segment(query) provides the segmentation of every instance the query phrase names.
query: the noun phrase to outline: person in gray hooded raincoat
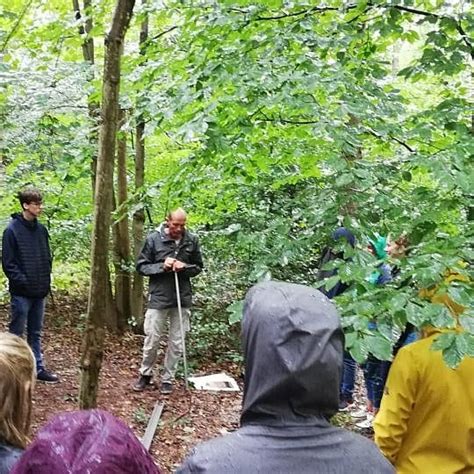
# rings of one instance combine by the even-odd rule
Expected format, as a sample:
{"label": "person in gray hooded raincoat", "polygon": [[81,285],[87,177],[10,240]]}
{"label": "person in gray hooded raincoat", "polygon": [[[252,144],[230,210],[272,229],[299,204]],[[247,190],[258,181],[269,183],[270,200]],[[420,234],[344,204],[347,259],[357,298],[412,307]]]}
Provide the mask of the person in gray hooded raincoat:
{"label": "person in gray hooded raincoat", "polygon": [[344,338],[335,306],[318,290],[299,285],[279,282],[265,282],[252,287],[246,295],[242,325],[242,339],[246,368],[241,426],[237,431],[196,446],[176,473],[246,473],[330,473],[334,474],[393,473],[393,468],[371,440],[332,425],[328,420],[338,409]]}

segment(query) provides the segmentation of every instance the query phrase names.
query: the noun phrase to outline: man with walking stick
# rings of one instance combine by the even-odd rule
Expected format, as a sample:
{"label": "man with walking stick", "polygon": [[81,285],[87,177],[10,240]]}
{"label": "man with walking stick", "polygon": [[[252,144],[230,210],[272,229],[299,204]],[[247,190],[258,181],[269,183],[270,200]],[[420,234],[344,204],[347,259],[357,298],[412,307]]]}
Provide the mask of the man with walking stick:
{"label": "man with walking stick", "polygon": [[148,236],[138,258],[136,268],[139,273],[149,277],[149,289],[148,304],[144,323],[145,339],[143,349],[143,356],[139,378],[132,388],[136,391],[143,391],[152,381],[152,371],[158,355],[160,338],[165,329],[165,325],[169,323],[168,345],[165,357],[160,389],[162,394],[171,394],[173,387],[173,382],[178,362],[183,353],[185,332],[189,329],[190,308],[192,301],[192,292],[190,278],[202,272],[203,264],[198,238],[185,229],[186,221],[186,213],[180,207],[168,214],[165,222]]}

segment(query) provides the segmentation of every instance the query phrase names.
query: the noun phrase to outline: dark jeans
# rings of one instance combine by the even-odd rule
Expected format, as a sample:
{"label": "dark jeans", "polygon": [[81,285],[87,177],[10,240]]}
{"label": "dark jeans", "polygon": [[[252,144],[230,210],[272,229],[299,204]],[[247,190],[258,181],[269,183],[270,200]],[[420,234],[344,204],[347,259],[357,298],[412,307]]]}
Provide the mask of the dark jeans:
{"label": "dark jeans", "polygon": [[351,403],[353,399],[353,393],[355,384],[357,364],[348,351],[344,351],[343,364],[343,370],[341,383],[340,390],[340,399]]}
{"label": "dark jeans", "polygon": [[21,296],[11,295],[11,319],[9,328],[9,332],[21,337],[23,335],[26,325],[27,331],[27,341],[33,351],[36,361],[37,372],[44,369],[41,350],[41,334],[43,323],[45,302],[45,298],[30,298]]}
{"label": "dark jeans", "polygon": [[379,409],[386,381],[391,364],[391,361],[381,361],[369,355],[368,361],[362,365],[367,393],[367,397],[375,409]]}

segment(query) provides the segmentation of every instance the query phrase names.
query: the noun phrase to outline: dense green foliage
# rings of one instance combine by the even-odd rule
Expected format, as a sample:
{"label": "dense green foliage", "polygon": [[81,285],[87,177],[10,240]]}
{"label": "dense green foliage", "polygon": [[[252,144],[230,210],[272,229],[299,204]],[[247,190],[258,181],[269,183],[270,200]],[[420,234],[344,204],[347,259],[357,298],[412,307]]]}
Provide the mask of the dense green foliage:
{"label": "dense green foliage", "polygon": [[[147,185],[130,198],[130,212],[146,205],[154,221],[159,221],[167,209],[180,203],[189,210],[192,227],[199,230],[209,268],[197,286],[199,315],[195,338],[206,352],[205,338],[211,333],[215,349],[224,350],[228,328],[226,307],[232,303],[230,320],[235,321],[245,289],[256,281],[269,277],[315,285],[318,258],[335,227],[342,224],[355,231],[359,244],[350,263],[340,266],[339,277],[352,286],[337,302],[344,317],[348,348],[361,361],[369,350],[384,359],[390,356],[394,328],[399,332],[408,321],[420,327],[427,323],[440,327],[455,325],[445,308],[421,299],[419,289],[437,286],[462,305],[472,308],[473,189],[472,68],[474,25],[472,7],[463,2],[451,4],[439,1],[346,2],[331,0],[317,7],[313,1],[242,1],[154,2],[138,7],[123,61],[122,101],[130,116],[124,128],[132,154],[133,126],[141,117],[146,120]],[[99,68],[81,60],[81,38],[73,12],[54,2],[27,8],[15,1],[3,9],[0,36],[4,55],[1,71],[0,105],[3,134],[1,148],[6,194],[0,205],[3,217],[14,205],[10,196],[20,184],[31,181],[47,189],[47,216],[58,261],[88,261],[91,205],[90,163],[95,150],[89,134],[96,126],[88,116],[87,101],[99,99]],[[408,257],[392,263],[400,268],[400,275],[389,286],[375,287],[366,280],[380,262],[365,251],[367,239],[377,233],[396,236],[406,232],[412,248]],[[472,309],[460,318],[466,333],[437,340],[448,364],[455,366],[464,355],[474,356],[474,326]],[[112,6],[101,0],[85,13],[93,19],[98,63],[102,55],[100,40]],[[151,34],[143,55],[138,55],[138,26],[148,12]],[[466,280],[443,284],[447,270],[463,275]],[[379,329],[369,332],[367,322],[376,319]]]}

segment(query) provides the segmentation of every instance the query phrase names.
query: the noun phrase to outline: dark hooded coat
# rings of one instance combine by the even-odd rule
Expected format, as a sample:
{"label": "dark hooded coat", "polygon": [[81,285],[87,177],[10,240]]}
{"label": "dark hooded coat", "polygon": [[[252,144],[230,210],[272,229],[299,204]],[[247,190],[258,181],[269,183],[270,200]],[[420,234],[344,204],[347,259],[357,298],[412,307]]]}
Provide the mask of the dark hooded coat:
{"label": "dark hooded coat", "polygon": [[[333,276],[337,275],[337,269],[327,270],[323,269],[324,265],[336,259],[344,260],[344,252],[336,252],[330,247],[326,247],[323,252],[319,264],[319,270],[316,278],[321,281]],[[338,242],[342,238],[354,249],[356,241],[354,234],[344,227],[340,227],[333,232],[331,236],[334,242]],[[332,287],[327,291],[324,285],[318,289],[325,294],[330,300],[343,293],[349,286],[340,280]]]}
{"label": "dark hooded coat", "polygon": [[358,435],[331,425],[328,420],[338,409],[340,380],[342,368],[343,336],[337,312],[333,304],[318,290],[288,283],[268,282],[254,286],[248,293],[245,301],[242,331],[242,337],[246,366],[243,406],[240,429],[228,435],[207,442],[195,448],[177,473],[301,473],[394,473],[393,468],[371,441]]}

